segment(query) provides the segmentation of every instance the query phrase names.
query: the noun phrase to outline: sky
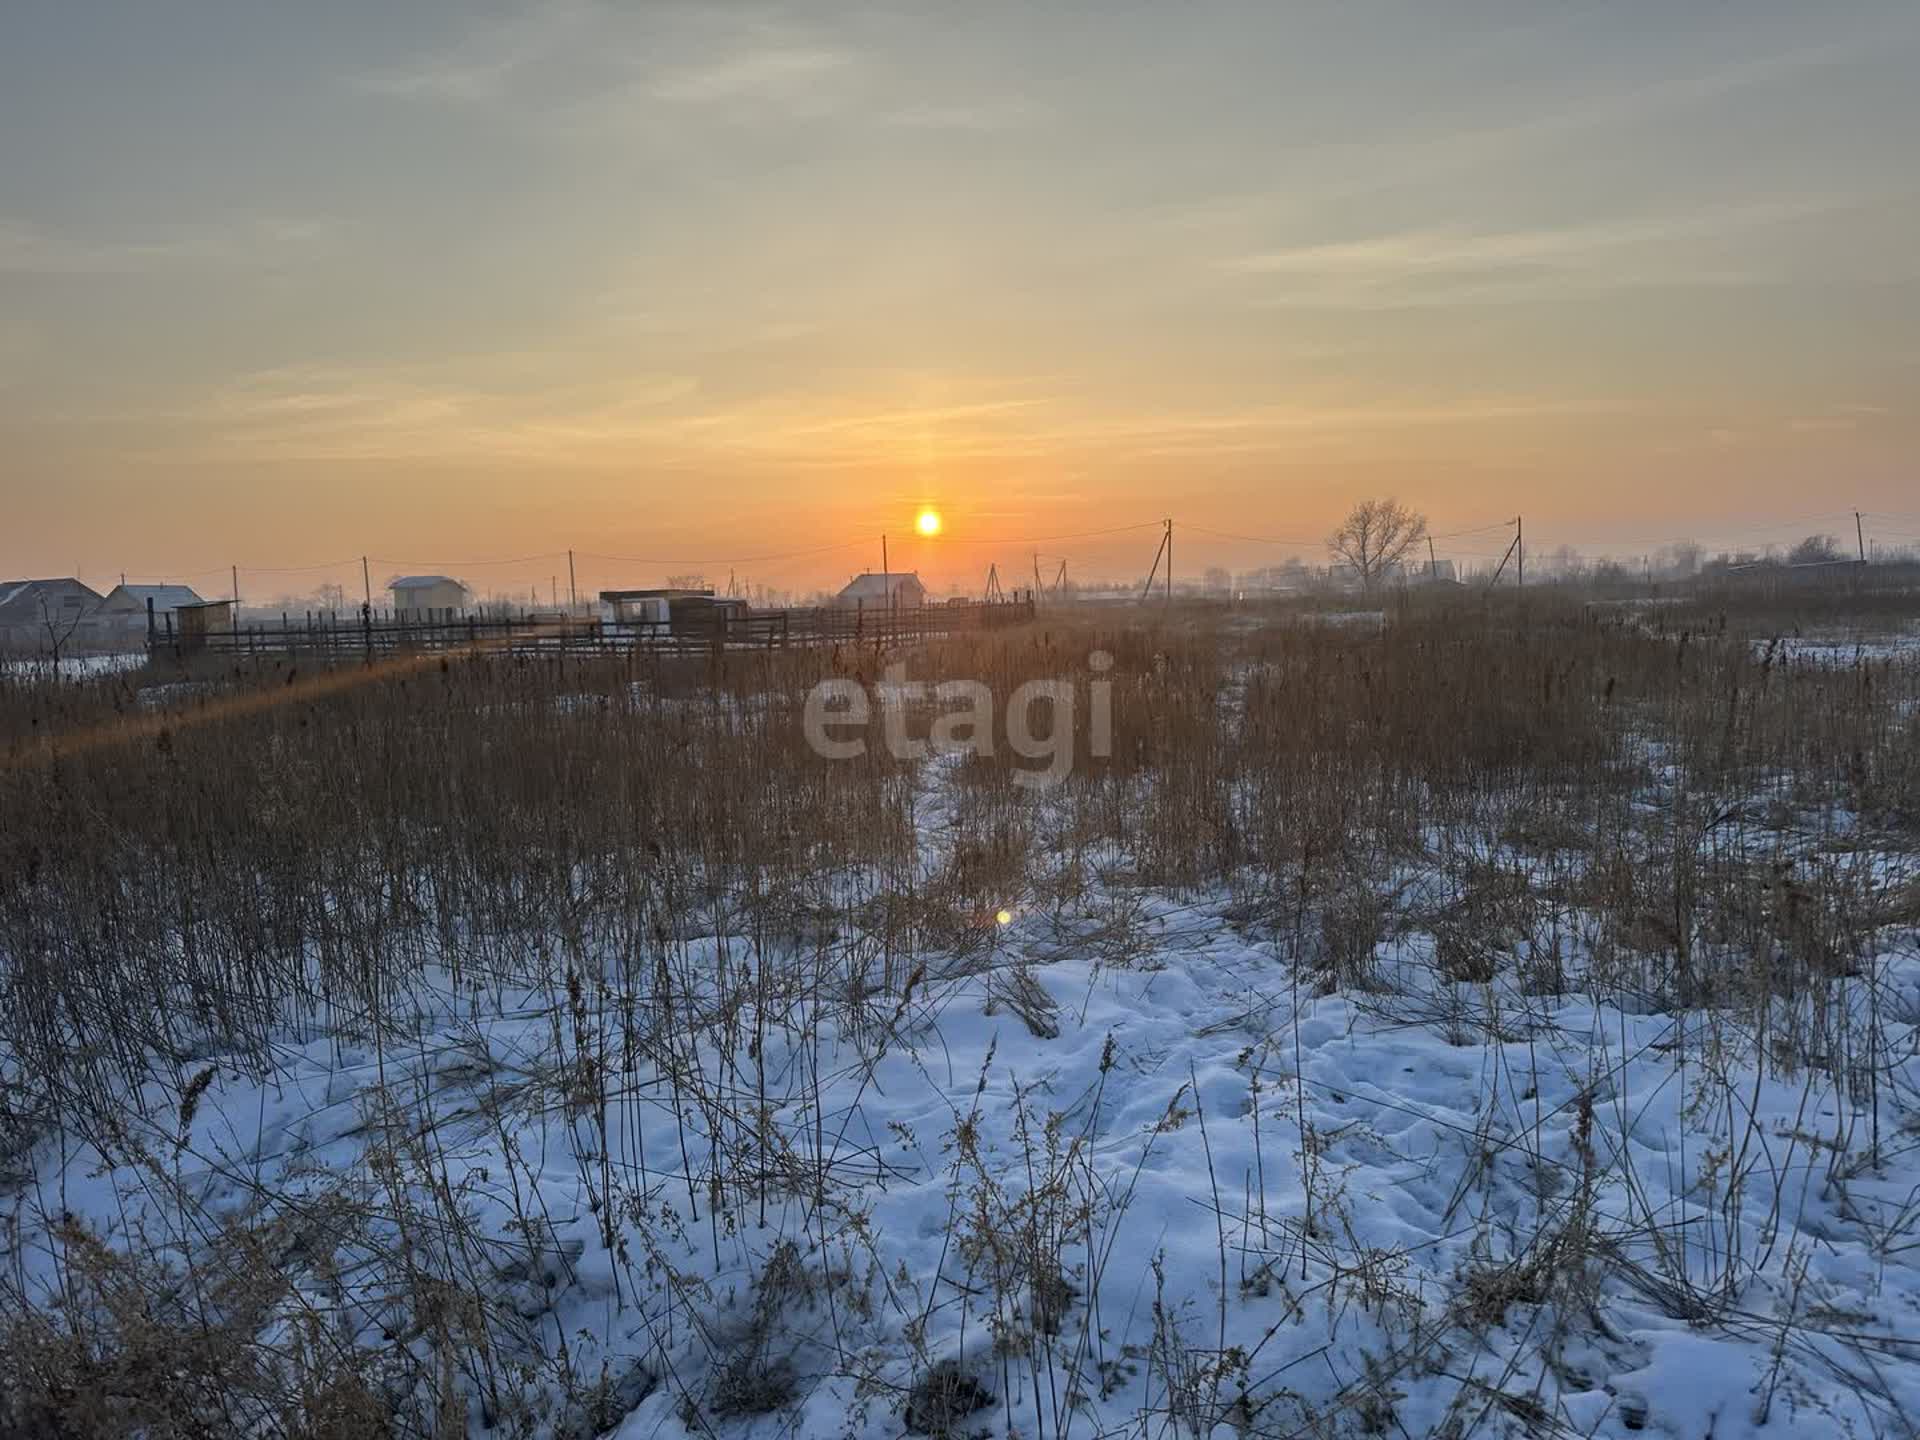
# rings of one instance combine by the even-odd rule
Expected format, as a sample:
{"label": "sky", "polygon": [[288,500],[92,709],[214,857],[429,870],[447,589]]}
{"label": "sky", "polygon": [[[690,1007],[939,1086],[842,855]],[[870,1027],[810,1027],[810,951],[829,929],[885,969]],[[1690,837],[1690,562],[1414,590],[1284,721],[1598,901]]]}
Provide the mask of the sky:
{"label": "sky", "polygon": [[[564,586],[570,548],[579,586],[652,584],[674,571],[805,589],[888,561],[946,588],[1065,559],[1074,578],[1138,578],[1171,516],[1182,568],[1324,558],[1320,540],[1354,500],[1393,493],[1425,513],[1463,562],[1505,546],[1501,523],[1525,515],[1529,548],[1634,554],[1681,535],[1724,545],[1851,531],[1856,507],[1890,544],[1920,533],[1920,97],[1920,7],[1899,3],[998,4],[466,3],[20,3],[0,27],[0,574],[185,579],[222,594],[232,565],[250,599],[404,570],[447,569],[482,589]],[[923,504],[946,517],[939,541],[909,538]]]}

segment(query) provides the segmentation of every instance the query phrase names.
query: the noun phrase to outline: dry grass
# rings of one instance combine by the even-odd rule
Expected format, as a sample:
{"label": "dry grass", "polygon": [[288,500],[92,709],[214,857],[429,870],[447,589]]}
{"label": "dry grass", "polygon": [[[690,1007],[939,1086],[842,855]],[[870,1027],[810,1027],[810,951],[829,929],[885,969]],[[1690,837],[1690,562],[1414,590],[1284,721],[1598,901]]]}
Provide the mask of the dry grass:
{"label": "dry grass", "polygon": [[[520,1302],[552,1267],[530,1165],[516,1252],[472,1232],[438,1138],[409,1128],[405,1095],[437,1077],[397,1075],[372,1174],[323,1213],[265,1196],[186,1253],[121,1254],[70,1231],[57,1298],[0,1286],[2,1435],[460,1435],[473,1423],[594,1434],[657,1383],[673,1387],[693,1428],[781,1408],[795,1393],[791,1313],[817,1308],[836,1337],[864,1307],[901,1306],[857,1259],[859,1196],[882,1161],[765,1122],[770,1042],[818,1068],[823,1028],[853,1042],[868,1067],[921,1024],[941,977],[981,970],[1037,1035],[1059,1020],[1041,982],[997,955],[987,897],[1054,914],[1061,943],[1127,965],[1143,951],[1130,895],[1220,893],[1295,966],[1289,977],[1461,1035],[1522,1034],[1527,1020],[1460,999],[1512,972],[1534,996],[1583,987],[1713,1018],[1695,1078],[1733,1075],[1740,1054],[1850,1090],[1883,1077],[1871,937],[1914,916],[1914,883],[1874,859],[1920,848],[1920,664],[1788,664],[1764,646],[1793,597],[1725,592],[1649,612],[1588,609],[1575,594],[1399,597],[1380,628],[1188,609],[1050,614],[1031,630],[951,638],[910,657],[914,675],[980,678],[1003,697],[1026,679],[1088,679],[1091,652],[1112,654],[1114,755],[1093,760],[1088,707],[1075,714],[1076,769],[1058,791],[1024,790],[1000,718],[993,755],[956,765],[947,826],[925,836],[917,770],[885,756],[877,706],[866,760],[828,764],[803,743],[800,696],[824,673],[879,679],[875,655],[748,656],[692,667],[499,659],[305,676],[267,667],[157,690],[158,676],[0,681],[0,1170],[63,1130],[167,1183],[167,1163],[122,1122],[133,1087],[177,1096],[186,1133],[207,1054],[269,1074],[283,1034],[399,1048],[441,979],[497,1002],[528,987],[547,996],[562,1065],[488,1097],[509,1156],[514,1105],[561,1104],[585,1137],[576,1160],[614,1248],[648,1249],[650,1182],[608,1162],[611,1104],[651,1075],[667,1085],[672,1123],[705,1136],[713,1160],[685,1176],[679,1223],[723,1234],[797,1195],[848,1261],[803,1274],[792,1250],[760,1276],[742,1331],[706,1335],[711,1376],[583,1374]],[[1063,1371],[1097,1390],[1112,1358],[1067,1313],[1096,1309],[1115,1199],[1092,1181],[1088,1135],[1021,1100],[1021,1181],[984,1162],[961,1119],[951,1152],[956,1256],[985,1295],[999,1382],[924,1353],[904,1413],[917,1434],[962,1434],[992,1395],[1051,1396],[1035,1427],[1064,1435],[1074,1406],[1045,1377]],[[1589,1173],[1568,1180],[1552,1221],[1462,1279],[1449,1323],[1486,1328],[1523,1304],[1574,1313],[1619,1242],[1599,1239]],[[1260,1430],[1290,1406],[1249,1392],[1250,1357],[1216,1353],[1169,1309],[1147,1358],[1165,1421]],[[288,1246],[313,1278],[371,1265],[388,1274],[384,1381],[359,1384],[366,1336],[289,1287]],[[1332,1290],[1385,1315],[1402,1302],[1390,1264],[1341,1248],[1338,1195],[1308,1173],[1323,1209],[1287,1243],[1333,1268]],[[1756,1258],[1727,1252],[1718,1286],[1654,1248],[1631,1263],[1676,1308],[1712,1311]],[[1391,1434],[1395,1367],[1429,1364],[1436,1338],[1417,1327],[1347,1394],[1348,1414]],[[1811,622],[1914,605],[1879,595],[1800,602]],[[1422,1012],[1405,963],[1439,972],[1452,1012]],[[1335,1433],[1327,1413],[1294,1408],[1278,1433]],[[1726,1194],[1757,1178],[1758,1150],[1728,1156]],[[692,1036],[723,1055],[728,1085],[708,1085]],[[669,1318],[711,1305],[677,1278]],[[1461,1401],[1532,1414],[1500,1390]]]}

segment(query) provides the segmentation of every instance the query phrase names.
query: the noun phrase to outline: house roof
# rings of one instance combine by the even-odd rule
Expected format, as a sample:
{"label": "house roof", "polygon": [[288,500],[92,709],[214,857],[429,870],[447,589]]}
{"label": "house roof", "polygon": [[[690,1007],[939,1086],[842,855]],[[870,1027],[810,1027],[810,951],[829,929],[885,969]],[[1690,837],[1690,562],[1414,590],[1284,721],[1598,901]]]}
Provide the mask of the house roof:
{"label": "house roof", "polygon": [[464,591],[468,588],[459,580],[443,575],[414,575],[396,577],[388,582],[388,589],[395,590],[427,589],[445,585],[453,585]]}
{"label": "house roof", "polygon": [[915,572],[864,572],[853,579],[840,593],[841,598],[880,598],[909,585],[924,590],[924,586]]}
{"label": "house roof", "polygon": [[135,602],[135,608],[143,610],[150,599],[156,611],[173,609],[185,605],[203,604],[202,599],[191,587],[183,585],[159,584],[122,584],[106,597],[109,602],[119,597]]}
{"label": "house roof", "polygon": [[82,582],[69,577],[48,579],[0,581],[0,614],[13,610],[34,614],[38,614],[37,599],[44,593],[64,593],[76,590],[86,599],[97,605],[103,597]]}

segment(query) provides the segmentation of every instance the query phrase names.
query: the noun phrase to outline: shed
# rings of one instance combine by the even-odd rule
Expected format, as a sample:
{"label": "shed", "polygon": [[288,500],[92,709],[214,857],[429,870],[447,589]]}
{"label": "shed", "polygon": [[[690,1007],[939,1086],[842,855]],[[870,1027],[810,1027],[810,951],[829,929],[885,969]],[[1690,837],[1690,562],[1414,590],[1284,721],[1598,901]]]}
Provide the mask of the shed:
{"label": "shed", "polygon": [[208,634],[234,630],[234,609],[232,600],[216,600],[176,606],[173,612],[175,623],[175,639],[181,651],[205,648]]}
{"label": "shed", "polygon": [[670,629],[675,634],[725,635],[731,624],[748,613],[749,607],[745,600],[731,597],[718,597],[709,593],[674,596],[667,600]]}
{"label": "shed", "polygon": [[673,603],[694,600],[713,601],[714,593],[711,589],[663,588],[607,590],[600,592],[601,618],[610,624],[665,624],[671,619]]}
{"label": "shed", "polygon": [[462,581],[442,575],[397,576],[387,583],[392,597],[392,607],[397,619],[415,621],[450,619],[465,615],[470,603],[472,593]]}
{"label": "shed", "polygon": [[908,608],[926,605],[928,597],[927,590],[914,572],[864,572],[853,579],[841,590],[835,600],[835,605],[841,608]]}

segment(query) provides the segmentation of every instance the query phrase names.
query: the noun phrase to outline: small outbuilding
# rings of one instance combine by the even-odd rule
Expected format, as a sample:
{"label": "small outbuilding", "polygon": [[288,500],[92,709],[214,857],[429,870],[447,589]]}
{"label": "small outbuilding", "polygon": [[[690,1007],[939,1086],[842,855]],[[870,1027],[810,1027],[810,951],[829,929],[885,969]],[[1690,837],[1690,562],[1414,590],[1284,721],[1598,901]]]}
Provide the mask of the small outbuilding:
{"label": "small outbuilding", "polygon": [[395,618],[404,621],[436,621],[464,617],[471,603],[471,591],[462,581],[442,575],[397,576],[388,583]]}
{"label": "small outbuilding", "polygon": [[659,625],[669,623],[674,605],[692,601],[712,602],[715,594],[711,589],[665,588],[607,590],[600,592],[601,618],[608,623],[621,625],[642,624]]}
{"label": "small outbuilding", "polygon": [[842,608],[910,608],[926,605],[929,593],[916,574],[911,572],[866,572],[857,576],[840,591],[835,600],[835,606]]}
{"label": "small outbuilding", "polygon": [[173,611],[175,624],[174,639],[180,650],[189,651],[205,648],[208,636],[213,633],[234,631],[235,627],[234,605],[230,599],[178,605]]}

